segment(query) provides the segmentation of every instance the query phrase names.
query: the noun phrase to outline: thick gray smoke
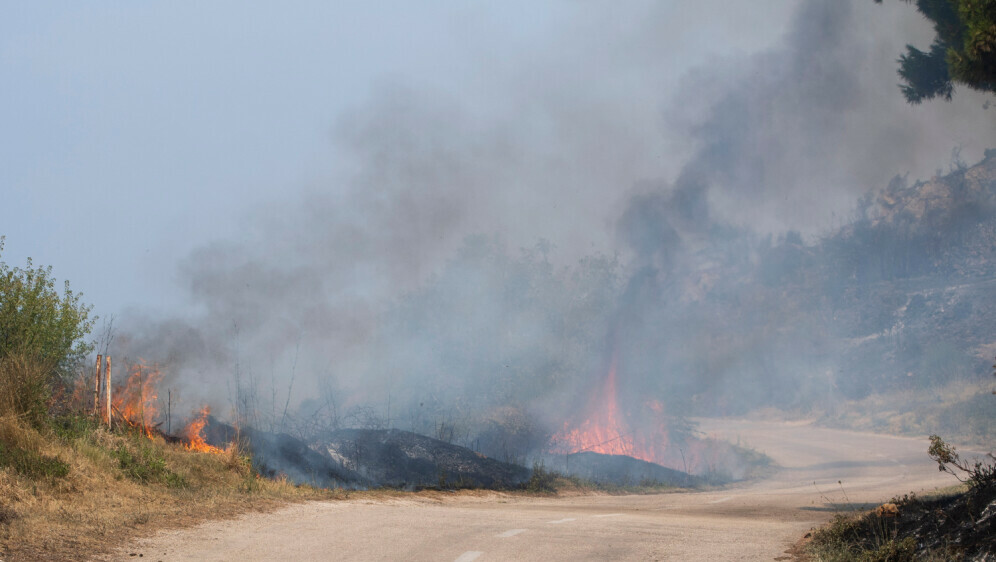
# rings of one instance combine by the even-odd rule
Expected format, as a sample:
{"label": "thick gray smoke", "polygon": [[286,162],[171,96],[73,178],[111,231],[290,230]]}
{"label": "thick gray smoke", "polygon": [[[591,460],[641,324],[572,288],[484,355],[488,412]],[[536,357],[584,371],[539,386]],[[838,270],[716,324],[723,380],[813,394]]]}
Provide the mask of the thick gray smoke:
{"label": "thick gray smoke", "polygon": [[860,2],[802,2],[780,47],[741,59],[720,61],[687,75],[667,114],[667,123],[680,141],[694,147],[683,174],[705,179],[714,189],[709,196],[718,216],[737,225],[774,232],[795,229],[813,234],[837,225],[831,216],[851,211],[855,198],[868,190],[884,186],[893,175],[911,172],[915,177],[929,177],[935,169],[947,164],[947,156],[957,144],[967,145],[971,159],[978,159],[992,138],[993,115],[981,108],[985,98],[963,91],[958,103],[911,107],[895,96],[895,54],[902,41],[916,41],[922,30],[901,11],[889,18]]}
{"label": "thick gray smoke", "polygon": [[[981,97],[960,91],[955,103],[908,108],[895,85],[895,59],[904,42],[929,32],[912,11],[857,1],[799,2],[781,39],[754,38],[768,47],[752,54],[701,57],[702,45],[668,41],[685,11],[633,5],[610,7],[616,19],[587,4],[531,56],[470,73],[467,99],[409,86],[385,87],[332,127],[338,168],[332,179],[290,194],[247,217],[241,239],[203,245],[179,265],[179,278],[191,298],[189,311],[174,318],[151,318],[132,312],[122,319],[114,355],[162,363],[190,410],[211,402],[217,414],[234,407],[256,424],[285,431],[317,424],[401,427],[480,444],[514,457],[541,445],[586,399],[618,353],[621,401],[639,419],[650,398],[675,412],[737,412],[767,403],[805,400],[836,366],[828,353],[823,309],[801,311],[784,303],[816,253],[806,239],[844,223],[860,195],[900,173],[927,177],[960,144],[972,160],[994,139],[993,112],[981,109]],[[689,70],[677,63],[684,51],[705,63]],[[770,14],[771,22],[785,19],[781,7]]]}

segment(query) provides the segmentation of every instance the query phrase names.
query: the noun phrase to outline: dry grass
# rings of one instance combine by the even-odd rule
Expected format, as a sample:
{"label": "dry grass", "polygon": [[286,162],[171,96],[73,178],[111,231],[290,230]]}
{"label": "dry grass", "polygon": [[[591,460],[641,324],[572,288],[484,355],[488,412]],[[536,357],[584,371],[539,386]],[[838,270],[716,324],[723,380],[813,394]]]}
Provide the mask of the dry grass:
{"label": "dry grass", "polygon": [[32,422],[39,423],[47,417],[47,402],[50,392],[49,383],[54,371],[50,365],[21,353],[14,353],[0,358],[0,416],[18,416],[26,418]]}
{"label": "dry grass", "polygon": [[112,432],[95,426],[84,418],[65,418],[51,426],[36,430],[21,417],[0,416],[0,442],[8,451],[20,450],[33,459],[53,459],[69,466],[64,476],[44,476],[23,467],[7,466],[0,457],[0,557],[4,560],[75,560],[102,552],[129,539],[161,528],[189,525],[205,519],[231,516],[250,510],[268,509],[292,501],[341,498],[343,493],[295,486],[286,481],[262,479],[252,472],[247,459],[234,450],[224,455],[190,452],[181,446],[126,433]]}
{"label": "dry grass", "polygon": [[[608,490],[577,479],[556,478],[551,491],[518,490],[501,492],[478,490],[408,492],[394,489],[379,489],[363,491],[323,490],[260,477],[253,471],[249,459],[233,446],[223,454],[193,452],[176,443],[167,443],[161,436],[151,440],[135,431],[110,431],[86,416],[60,416],[40,426],[29,423],[25,416],[0,415],[0,560],[78,560],[104,554],[136,537],[149,535],[161,529],[188,526],[209,519],[232,517],[248,511],[269,510],[295,501],[351,499],[359,501],[443,501],[453,497],[489,499],[544,495],[581,495],[636,491],[630,489]],[[50,465],[67,467],[62,471],[45,470]],[[14,451],[20,461],[12,461]]]}

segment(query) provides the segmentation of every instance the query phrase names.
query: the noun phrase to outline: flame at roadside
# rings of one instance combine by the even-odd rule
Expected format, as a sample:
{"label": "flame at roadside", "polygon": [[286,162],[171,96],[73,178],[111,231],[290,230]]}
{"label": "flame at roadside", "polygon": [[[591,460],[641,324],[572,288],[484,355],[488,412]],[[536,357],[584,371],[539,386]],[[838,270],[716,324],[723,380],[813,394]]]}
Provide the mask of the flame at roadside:
{"label": "flame at roadside", "polygon": [[[148,439],[153,439],[155,435],[161,434],[159,415],[158,387],[162,381],[163,374],[158,365],[150,366],[142,360],[131,366],[129,376],[123,383],[116,386],[112,396],[112,408],[115,418],[125,425],[140,430]],[[203,432],[208,423],[211,408],[204,406],[195,418],[178,435],[187,450],[220,454],[226,450],[207,444]],[[74,394],[85,395],[84,383],[80,382],[74,390]]]}
{"label": "flame at roadside", "polygon": [[140,429],[147,437],[152,438],[156,430],[156,421],[158,414],[158,398],[157,387],[163,377],[162,373],[157,365],[149,366],[141,359],[139,362],[131,366],[131,371],[123,386],[119,385],[112,394],[112,406],[115,413],[129,426]]}
{"label": "flame at roadside", "polygon": [[206,405],[200,412],[198,417],[189,423],[181,433],[181,437],[187,441],[185,448],[189,450],[217,454],[221,454],[226,452],[222,449],[211,445],[207,443],[202,433],[207,424],[210,413],[210,408]]}
{"label": "flame at roadside", "polygon": [[[649,430],[632,427],[618,406],[616,362],[614,358],[600,391],[593,394],[585,417],[580,421],[565,421],[563,429],[551,437],[548,452],[558,454],[589,452],[611,455],[624,455],[663,465],[667,461],[668,430],[663,422]],[[663,417],[663,409],[659,402],[651,402],[647,404],[651,411]]]}

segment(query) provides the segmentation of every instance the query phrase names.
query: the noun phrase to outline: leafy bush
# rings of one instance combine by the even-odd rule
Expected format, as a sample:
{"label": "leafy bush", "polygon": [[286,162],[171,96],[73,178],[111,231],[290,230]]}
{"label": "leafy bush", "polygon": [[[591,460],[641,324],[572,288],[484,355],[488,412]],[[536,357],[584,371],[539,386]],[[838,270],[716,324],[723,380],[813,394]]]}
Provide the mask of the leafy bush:
{"label": "leafy bush", "polygon": [[[93,343],[83,340],[93,327],[93,320],[88,317],[92,307],[80,303],[80,296],[72,291],[66,281],[62,295],[56,288],[50,267],[35,267],[29,258],[25,268],[10,267],[0,260],[0,359],[19,354],[37,361],[41,365],[51,365],[55,374],[67,379],[73,374],[74,370],[93,348]],[[0,253],[3,248],[3,238],[0,236]]]}

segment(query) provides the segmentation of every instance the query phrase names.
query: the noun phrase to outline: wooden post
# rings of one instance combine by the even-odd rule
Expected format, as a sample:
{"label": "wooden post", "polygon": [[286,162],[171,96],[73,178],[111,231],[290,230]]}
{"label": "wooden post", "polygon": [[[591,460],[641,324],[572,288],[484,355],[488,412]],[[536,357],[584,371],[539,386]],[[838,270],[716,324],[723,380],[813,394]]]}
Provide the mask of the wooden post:
{"label": "wooden post", "polygon": [[101,371],[103,360],[102,354],[98,354],[96,359],[95,378],[94,396],[93,403],[93,415],[99,419],[100,414],[100,404],[99,400],[100,396]]}
{"label": "wooden post", "polygon": [[111,406],[111,356],[106,357],[105,381],[106,403],[106,420],[108,428],[111,428],[112,413]]}
{"label": "wooden post", "polygon": [[141,362],[138,367],[139,381],[139,400],[138,405],[139,411],[139,415],[141,422],[141,430],[145,432],[146,428],[144,413],[144,399],[145,401],[143,378],[143,372]]}

